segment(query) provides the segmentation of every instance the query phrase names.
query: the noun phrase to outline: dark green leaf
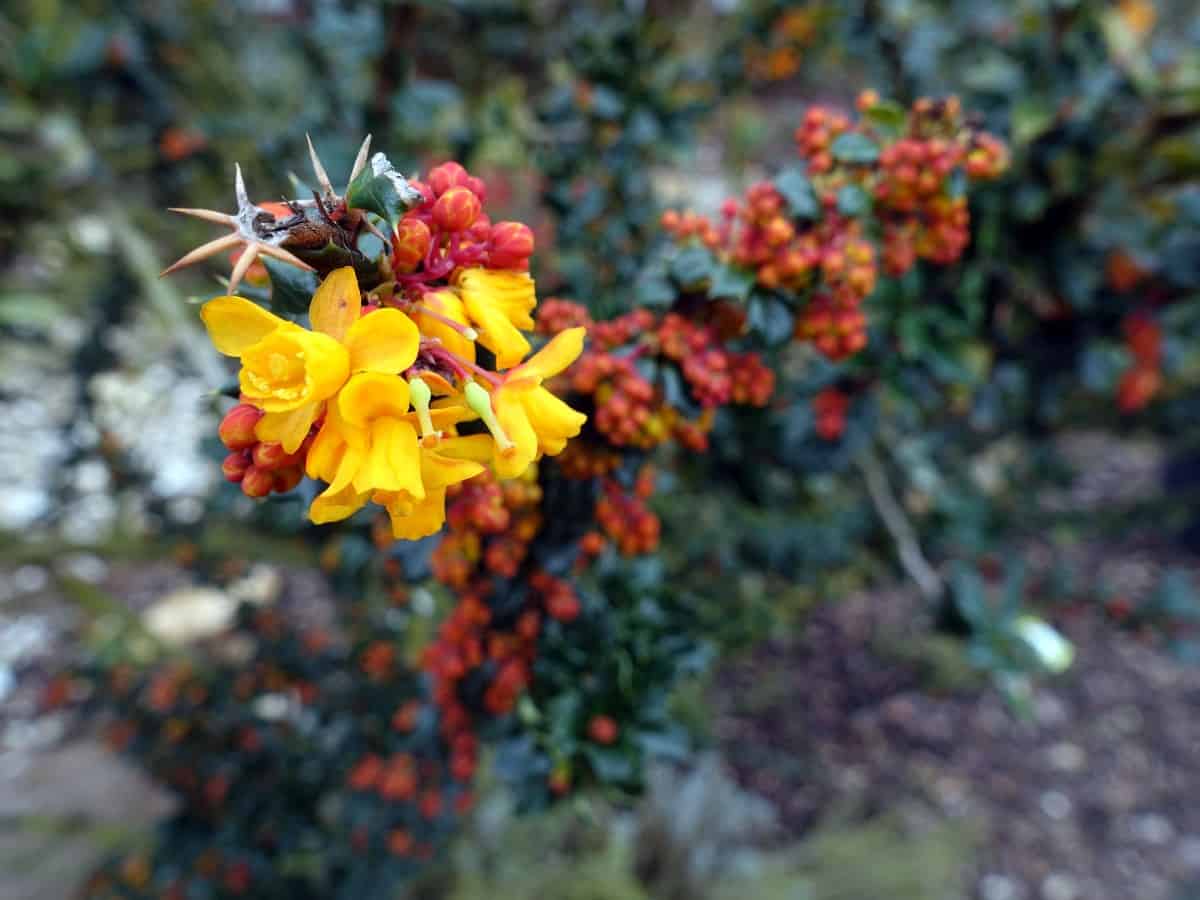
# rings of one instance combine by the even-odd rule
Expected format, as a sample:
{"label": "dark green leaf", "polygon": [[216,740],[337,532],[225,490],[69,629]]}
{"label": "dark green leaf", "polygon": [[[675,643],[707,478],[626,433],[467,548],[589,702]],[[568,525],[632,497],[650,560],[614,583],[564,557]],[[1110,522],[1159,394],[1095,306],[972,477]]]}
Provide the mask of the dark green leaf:
{"label": "dark green leaf", "polygon": [[384,154],[378,152],[348,188],[346,199],[348,206],[375,213],[393,225],[403,213],[421,201],[421,195],[394,167]]}
{"label": "dark green leaf", "polygon": [[743,301],[747,298],[755,282],[755,276],[753,272],[726,264],[719,264],[714,268],[709,291],[710,296],[716,298],[724,298]]}
{"label": "dark green leaf", "polygon": [[261,256],[270,278],[271,286],[271,306],[278,312],[293,314],[301,314],[307,312],[312,297],[319,283],[316,274],[266,256]]}
{"label": "dark green leaf", "polygon": [[870,197],[864,189],[854,184],[846,184],[837,193],[837,209],[843,214],[849,216],[859,216],[867,214],[871,207]]}
{"label": "dark green leaf", "polygon": [[671,275],[683,288],[696,288],[709,279],[713,272],[715,261],[711,253],[703,247],[695,246],[689,246],[682,250],[671,262]]}
{"label": "dark green leaf", "polygon": [[797,168],[790,168],[783,171],[775,180],[775,187],[787,204],[791,217],[799,219],[816,219],[820,213],[820,204],[810,181],[804,172]]}
{"label": "dark green leaf", "polygon": [[903,107],[893,101],[879,101],[864,112],[864,118],[882,132],[891,137],[897,137],[902,134],[907,123],[907,112]]}
{"label": "dark green leaf", "polygon": [[864,135],[858,132],[847,132],[837,137],[832,143],[830,149],[834,158],[842,162],[854,164],[868,164],[873,162],[879,157],[879,149],[876,143]]}
{"label": "dark green leaf", "polygon": [[669,305],[676,299],[677,291],[665,274],[655,271],[645,271],[636,278],[634,285],[635,299],[639,305],[650,307],[664,307]]}

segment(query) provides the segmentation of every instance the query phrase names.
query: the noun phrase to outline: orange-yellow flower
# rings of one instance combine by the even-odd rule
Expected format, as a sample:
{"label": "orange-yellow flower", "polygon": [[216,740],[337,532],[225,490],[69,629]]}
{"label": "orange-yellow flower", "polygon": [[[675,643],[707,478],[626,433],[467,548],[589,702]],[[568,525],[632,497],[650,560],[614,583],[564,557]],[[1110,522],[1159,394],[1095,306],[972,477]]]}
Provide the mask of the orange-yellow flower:
{"label": "orange-yellow flower", "polygon": [[465,393],[466,402],[481,418],[495,440],[495,451],[491,461],[498,476],[504,478],[518,477],[539,454],[556,455],[564,449],[568,439],[579,434],[586,418],[542,386],[542,382],[567,368],[582,352],[585,328],[579,327],[562,331],[528,360],[504,373],[503,379],[490,395],[478,384],[468,384]]}
{"label": "orange-yellow flower", "polygon": [[218,351],[240,359],[239,385],[245,400],[267,412],[255,430],[260,440],[281,442],[287,452],[296,452],[325,403],[339,391],[354,372],[397,374],[414,363],[421,338],[416,325],[402,312],[391,309],[379,310],[368,316],[361,316],[361,295],[352,267],[332,271],[315,293],[309,309],[312,331],[280,318],[242,297],[222,296],[205,304],[200,314]]}
{"label": "orange-yellow flower", "polygon": [[520,329],[531,330],[535,327],[531,313],[536,305],[535,283],[528,273],[514,270],[492,270],[481,268],[460,269],[454,278],[467,316],[479,333],[479,342],[495,354],[498,368],[504,369],[516,365],[532,348]]}

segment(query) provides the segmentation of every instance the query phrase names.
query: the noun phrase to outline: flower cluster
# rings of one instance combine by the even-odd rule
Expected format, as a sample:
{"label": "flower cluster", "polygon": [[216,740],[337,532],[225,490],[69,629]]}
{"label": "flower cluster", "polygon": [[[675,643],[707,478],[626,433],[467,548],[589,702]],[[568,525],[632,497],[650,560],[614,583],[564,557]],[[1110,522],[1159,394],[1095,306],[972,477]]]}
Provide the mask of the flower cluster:
{"label": "flower cluster", "polygon": [[1132,413],[1145,407],[1162,388],[1161,358],[1162,354],[1162,328],[1145,313],[1134,313],[1125,318],[1122,328],[1127,349],[1132,359],[1132,363],[1122,376],[1117,389],[1117,403],[1121,413]]}
{"label": "flower cluster", "polygon": [[[680,242],[699,242],[728,264],[752,272],[759,287],[806,300],[795,321],[795,338],[810,342],[827,357],[840,361],[867,346],[867,322],[860,305],[875,290],[880,263],[887,275],[902,275],[921,258],[944,266],[960,258],[969,238],[969,213],[961,179],[996,179],[1007,165],[1007,150],[997,138],[965,127],[957,100],[918,100],[908,112],[882,104],[870,90],[859,97],[858,108],[864,114],[856,123],[849,114],[821,106],[809,107],[794,135],[806,172],[750,185],[742,200],[729,199],[722,206],[719,222],[690,212],[667,211],[662,218],[663,228]],[[887,129],[874,124],[886,113],[904,125]],[[879,227],[865,227],[868,209]]]}
{"label": "flower cluster", "polygon": [[[327,484],[308,511],[316,524],[345,519],[372,501],[388,510],[394,538],[415,539],[437,532],[444,524],[446,491],[488,469],[500,479],[519,478],[539,456],[560,454],[586,420],[541,385],[569,366],[582,352],[584,327],[565,329],[535,354],[525,333],[534,327],[535,286],[526,269],[533,246],[532,230],[517,221],[492,223],[483,210],[486,185],[455,162],[434,167],[426,182],[404,183],[413,203],[393,228],[380,282],[365,292],[353,265],[330,270],[312,296],[307,328],[234,294],[205,303],[200,314],[218,351],[239,359],[240,403],[224,419],[220,436],[231,452],[224,465],[225,476],[254,498],[293,488],[304,474]],[[330,190],[319,204],[331,222],[366,221]],[[281,211],[256,208],[272,230],[289,226]],[[296,227],[309,224],[297,203]],[[472,434],[459,433],[469,423],[479,423]]]}
{"label": "flower cluster", "polygon": [[850,402],[849,395],[835,387],[830,387],[822,390],[813,397],[811,402],[816,432],[824,441],[835,441],[840,438],[845,428],[846,416]]}

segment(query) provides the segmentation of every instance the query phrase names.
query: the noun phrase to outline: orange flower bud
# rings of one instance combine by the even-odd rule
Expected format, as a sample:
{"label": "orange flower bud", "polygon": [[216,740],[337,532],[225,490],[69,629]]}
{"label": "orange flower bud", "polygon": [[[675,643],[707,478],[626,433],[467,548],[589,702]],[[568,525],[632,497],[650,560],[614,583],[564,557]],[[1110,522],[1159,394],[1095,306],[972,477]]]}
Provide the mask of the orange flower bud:
{"label": "orange flower bud", "polygon": [[273,490],[275,483],[275,473],[270,470],[251,465],[246,470],[241,481],[242,492],[253,498],[259,498],[267,496]]}
{"label": "orange flower bud", "polygon": [[469,228],[479,216],[482,208],[480,200],[469,188],[456,186],[450,188],[439,197],[433,208],[432,214],[434,223],[445,231],[461,231]]}
{"label": "orange flower bud", "polygon": [[403,274],[410,273],[415,270],[425,257],[431,242],[431,232],[423,220],[411,217],[405,217],[400,220],[395,227],[392,243],[392,263],[395,270]]}
{"label": "orange flower bud", "polygon": [[521,268],[534,252],[534,236],[532,230],[526,225],[519,222],[505,221],[497,223],[492,227],[489,242],[489,264],[491,268],[508,269]]}
{"label": "orange flower bud", "polygon": [[255,435],[255,428],[264,413],[255,407],[248,404],[238,404],[229,411],[221,421],[218,431],[219,438],[229,450],[241,450],[253,447],[259,441]]}
{"label": "orange flower bud", "polygon": [[602,745],[610,745],[616,742],[619,735],[619,728],[616,722],[612,717],[605,715],[597,715],[592,717],[588,724],[588,735],[591,740]]}
{"label": "orange flower bud", "polygon": [[470,177],[462,165],[453,161],[448,161],[437,166],[428,173],[427,182],[432,189],[435,195],[440,196],[455,186],[466,186]]}
{"label": "orange flower bud", "polygon": [[252,451],[252,461],[255,466],[264,469],[274,470],[293,465],[297,460],[296,455],[286,453],[279,442],[260,442],[255,445]]}
{"label": "orange flower bud", "polygon": [[246,471],[252,465],[249,455],[243,451],[236,451],[229,454],[222,463],[222,473],[226,480],[233,483],[238,483],[242,481]]}
{"label": "orange flower bud", "polygon": [[285,493],[295,488],[303,480],[304,474],[302,468],[298,465],[293,465],[275,470],[275,483],[274,490],[279,493]]}

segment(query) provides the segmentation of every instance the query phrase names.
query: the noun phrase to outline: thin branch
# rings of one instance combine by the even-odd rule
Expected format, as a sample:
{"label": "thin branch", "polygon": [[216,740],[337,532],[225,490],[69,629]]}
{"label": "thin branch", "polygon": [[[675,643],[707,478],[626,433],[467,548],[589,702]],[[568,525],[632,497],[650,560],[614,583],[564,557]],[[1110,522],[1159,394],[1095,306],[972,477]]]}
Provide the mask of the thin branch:
{"label": "thin branch", "polygon": [[914,530],[903,509],[893,495],[884,468],[872,449],[868,448],[856,456],[855,462],[865,478],[866,486],[875,509],[896,546],[896,551],[900,564],[916,584],[926,600],[936,600],[941,596],[945,588],[942,578],[926,559],[922,551]]}

